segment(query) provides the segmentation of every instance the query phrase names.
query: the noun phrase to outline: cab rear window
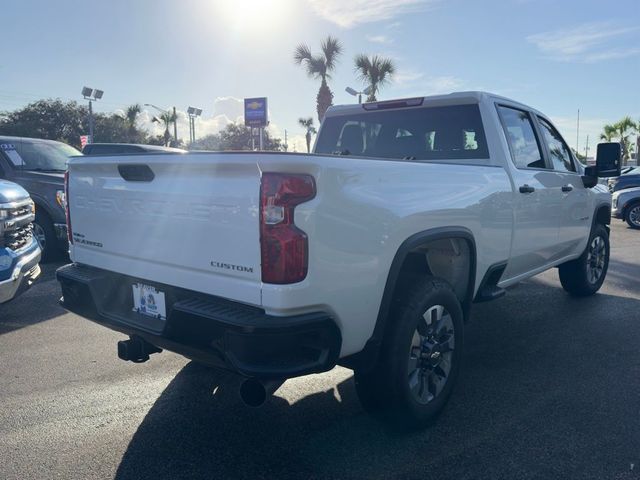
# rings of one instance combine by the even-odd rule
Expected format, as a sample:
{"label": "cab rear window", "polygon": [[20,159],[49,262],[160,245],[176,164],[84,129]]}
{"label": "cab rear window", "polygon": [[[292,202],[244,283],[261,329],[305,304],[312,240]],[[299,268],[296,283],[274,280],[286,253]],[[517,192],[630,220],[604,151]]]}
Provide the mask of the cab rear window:
{"label": "cab rear window", "polygon": [[478,105],[458,105],[454,106],[412,108],[366,112],[360,114],[329,117],[324,120],[314,153],[324,154],[347,155],[395,159],[430,160],[488,159],[489,155],[480,113]]}

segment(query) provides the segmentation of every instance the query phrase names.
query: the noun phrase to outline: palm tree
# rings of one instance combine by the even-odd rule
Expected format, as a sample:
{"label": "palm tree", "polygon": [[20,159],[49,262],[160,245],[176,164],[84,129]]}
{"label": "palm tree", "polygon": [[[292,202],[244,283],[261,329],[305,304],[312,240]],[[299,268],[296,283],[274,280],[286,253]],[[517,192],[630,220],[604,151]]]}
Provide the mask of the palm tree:
{"label": "palm tree", "polygon": [[298,121],[299,125],[306,129],[306,133],[305,136],[307,148],[307,152],[310,153],[311,139],[312,135],[316,135],[317,131],[313,124],[313,120],[312,116],[307,118],[299,118]]}
{"label": "palm tree", "polygon": [[333,94],[326,81],[331,78],[331,74],[335,69],[339,55],[342,53],[342,45],[335,37],[329,36],[321,43],[322,54],[317,55],[313,55],[306,44],[301,44],[294,50],[294,59],[295,63],[300,65],[304,64],[309,77],[316,79],[321,79],[321,84],[317,96],[317,109],[318,119],[321,123],[327,110],[333,103]]}
{"label": "palm tree", "polygon": [[137,136],[136,124],[138,115],[142,112],[142,108],[140,104],[136,103],[129,106],[125,111],[124,115],[124,119],[128,127],[129,139],[130,142],[135,142]]}
{"label": "palm tree", "polygon": [[616,134],[616,129],[613,125],[607,124],[603,126],[603,132],[600,136],[600,140],[604,140],[607,142],[611,142],[613,138]]}
{"label": "palm tree", "polygon": [[176,121],[176,115],[170,111],[166,111],[161,114],[157,117],[153,117],[152,122],[162,122],[165,127],[164,138],[165,142],[165,146],[169,146],[171,138],[170,130],[169,129],[171,124]]}
{"label": "palm tree", "polygon": [[630,117],[626,116],[617,123],[613,125],[617,134],[620,138],[620,142],[622,147],[622,153],[625,166],[627,163],[629,158],[630,150],[630,142],[629,135],[636,129],[636,125]]}
{"label": "palm tree", "polygon": [[366,102],[374,102],[377,100],[376,95],[382,87],[390,81],[396,70],[395,66],[391,59],[386,58],[376,55],[370,58],[367,55],[362,54],[355,56],[355,70],[358,74],[358,78],[370,87],[370,92],[367,98]]}

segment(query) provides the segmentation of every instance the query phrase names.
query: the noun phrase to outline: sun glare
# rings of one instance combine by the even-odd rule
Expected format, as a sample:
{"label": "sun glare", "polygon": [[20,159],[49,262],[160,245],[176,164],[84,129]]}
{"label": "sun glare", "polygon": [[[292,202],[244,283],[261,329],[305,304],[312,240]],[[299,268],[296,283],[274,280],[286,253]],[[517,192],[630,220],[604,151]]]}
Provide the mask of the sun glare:
{"label": "sun glare", "polygon": [[249,33],[253,30],[268,30],[279,24],[287,12],[285,7],[289,0],[218,0],[214,4],[221,15],[228,24],[235,29],[242,29]]}

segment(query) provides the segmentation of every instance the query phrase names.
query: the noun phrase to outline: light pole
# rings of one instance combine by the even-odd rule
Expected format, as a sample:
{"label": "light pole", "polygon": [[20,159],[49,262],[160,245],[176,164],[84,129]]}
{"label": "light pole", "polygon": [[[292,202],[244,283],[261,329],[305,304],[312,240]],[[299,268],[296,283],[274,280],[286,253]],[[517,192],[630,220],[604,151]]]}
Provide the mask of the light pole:
{"label": "light pole", "polygon": [[101,99],[104,93],[102,90],[90,88],[86,86],[82,88],[82,94],[85,100],[88,100],[89,104],[89,135],[90,139],[89,143],[93,143],[94,129],[94,123],[92,107],[92,102]]}
{"label": "light pole", "polygon": [[200,108],[189,106],[187,110],[187,113],[189,117],[190,140],[190,144],[195,143],[195,118],[201,115],[203,110]]}
{"label": "light pole", "polygon": [[[178,142],[177,129],[177,120],[176,107],[174,106],[172,110],[173,110],[173,114],[174,132],[174,138],[176,145],[176,147]],[[171,116],[171,110],[167,109],[163,109],[153,104],[147,103],[143,105],[150,107],[151,107],[163,113],[167,113]]]}
{"label": "light pole", "polygon": [[371,92],[371,87],[369,86],[362,91],[358,91],[350,87],[346,87],[345,90],[348,93],[353,96],[358,96],[358,103],[361,104],[362,102],[362,95],[364,94],[368,96]]}

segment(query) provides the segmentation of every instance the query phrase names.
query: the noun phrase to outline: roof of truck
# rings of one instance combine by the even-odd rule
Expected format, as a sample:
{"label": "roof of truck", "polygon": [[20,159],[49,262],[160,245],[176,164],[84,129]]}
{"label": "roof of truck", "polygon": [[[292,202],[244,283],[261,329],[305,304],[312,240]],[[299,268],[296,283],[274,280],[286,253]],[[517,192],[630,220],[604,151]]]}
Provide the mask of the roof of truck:
{"label": "roof of truck", "polygon": [[[370,103],[338,105],[330,107],[327,112],[327,116],[360,113],[363,109],[368,110],[367,106],[382,105],[386,105],[388,109],[395,108],[403,108],[409,106],[412,101],[416,102],[421,101],[420,105],[439,106],[454,105],[474,103],[480,103],[488,101],[495,102],[502,102],[521,107],[525,109],[533,111],[544,116],[542,113],[522,103],[509,98],[488,92],[482,91],[463,91],[446,94],[379,101]],[[403,102],[409,102],[409,104],[403,104]],[[392,106],[397,103],[399,106]]]}

